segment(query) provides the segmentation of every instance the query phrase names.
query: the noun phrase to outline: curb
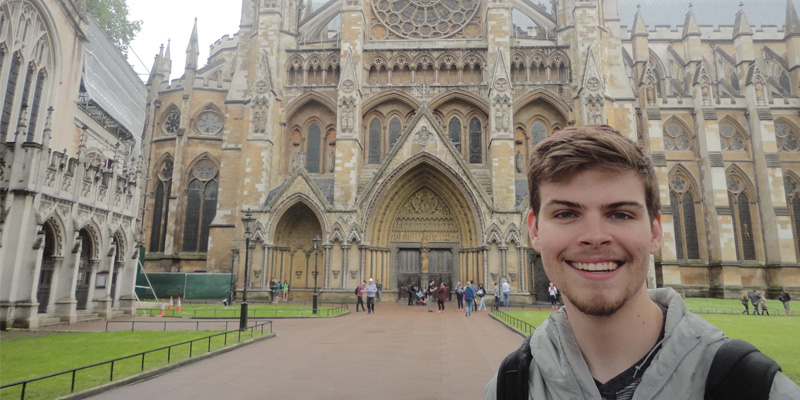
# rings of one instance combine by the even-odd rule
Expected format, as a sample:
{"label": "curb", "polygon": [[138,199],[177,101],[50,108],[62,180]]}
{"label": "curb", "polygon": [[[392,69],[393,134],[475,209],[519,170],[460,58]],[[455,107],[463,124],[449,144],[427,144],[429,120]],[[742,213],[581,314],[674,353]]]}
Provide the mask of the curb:
{"label": "curb", "polygon": [[191,364],[222,354],[235,350],[241,347],[249,345],[267,339],[273,338],[277,335],[274,332],[269,334],[207,353],[158,368],[153,370],[147,371],[116,381],[58,398],[58,400],[72,400],[83,399],[119,387],[143,381],[148,379],[171,371],[176,368]]}
{"label": "curb", "polygon": [[489,316],[499,323],[503,326],[524,338],[528,337],[527,336],[521,332],[515,329],[490,313]]}

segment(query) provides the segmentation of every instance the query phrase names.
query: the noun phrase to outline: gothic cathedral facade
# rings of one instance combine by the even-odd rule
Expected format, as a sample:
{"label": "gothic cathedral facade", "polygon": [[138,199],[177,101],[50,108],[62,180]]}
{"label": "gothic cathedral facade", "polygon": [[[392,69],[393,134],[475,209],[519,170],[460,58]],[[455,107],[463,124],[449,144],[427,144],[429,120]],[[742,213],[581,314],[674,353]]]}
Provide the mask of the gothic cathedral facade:
{"label": "gothic cathedral facade", "polygon": [[[532,146],[561,129],[572,125],[609,124],[646,148],[656,166],[662,194],[663,250],[653,258],[649,286],[669,286],[688,296],[736,297],[744,289],[800,292],[800,97],[800,24],[792,0],[760,0],[757,24],[750,24],[746,7],[703,9],[679,1],[663,0],[662,9],[638,9],[632,0],[557,0],[548,5],[526,0],[243,0],[239,32],[212,43],[208,63],[200,68],[196,21],[181,78],[171,79],[170,47],[158,54],[149,79],[144,143],[149,159],[144,201],[146,270],[157,272],[231,272],[237,275],[237,288],[265,294],[272,278],[290,283],[294,299],[308,298],[317,287],[326,301],[349,299],[356,284],[370,278],[382,281],[384,296],[401,298],[412,281],[495,283],[507,280],[518,304],[546,298],[547,278],[526,236],[527,186],[524,167]],[[249,209],[258,222],[245,258],[242,217]],[[323,245],[315,251],[311,240],[319,234]]]}

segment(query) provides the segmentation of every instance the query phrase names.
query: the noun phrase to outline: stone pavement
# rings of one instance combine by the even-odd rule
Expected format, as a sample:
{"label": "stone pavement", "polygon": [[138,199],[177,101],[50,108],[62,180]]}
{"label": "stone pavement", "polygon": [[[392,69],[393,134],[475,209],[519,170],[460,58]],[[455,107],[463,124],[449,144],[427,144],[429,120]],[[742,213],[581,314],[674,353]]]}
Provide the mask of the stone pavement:
{"label": "stone pavement", "polygon": [[469,319],[455,309],[454,303],[447,303],[446,313],[428,313],[425,307],[393,303],[377,303],[375,315],[362,312],[326,319],[274,319],[274,330],[278,336],[173,371],[142,382],[115,389],[91,398],[120,400],[163,399],[280,399],[284,400],[299,399],[482,399],[484,387],[494,374],[505,355],[517,348],[523,339],[484,312],[474,313]]}

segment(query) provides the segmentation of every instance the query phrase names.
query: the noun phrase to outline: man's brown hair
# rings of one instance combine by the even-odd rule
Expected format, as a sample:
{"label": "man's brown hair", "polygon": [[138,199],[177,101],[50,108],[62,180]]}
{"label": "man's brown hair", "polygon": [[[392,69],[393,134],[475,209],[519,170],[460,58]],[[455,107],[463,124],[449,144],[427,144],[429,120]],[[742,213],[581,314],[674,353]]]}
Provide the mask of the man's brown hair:
{"label": "man's brown hair", "polygon": [[591,169],[609,169],[623,171],[633,170],[641,177],[645,187],[646,207],[651,220],[660,214],[660,201],[658,184],[652,162],[639,145],[623,136],[620,132],[607,125],[587,125],[583,126],[566,128],[545,139],[534,148],[528,164],[528,179],[530,206],[534,216],[538,214],[541,203],[539,188],[543,182],[562,182],[581,172]]}

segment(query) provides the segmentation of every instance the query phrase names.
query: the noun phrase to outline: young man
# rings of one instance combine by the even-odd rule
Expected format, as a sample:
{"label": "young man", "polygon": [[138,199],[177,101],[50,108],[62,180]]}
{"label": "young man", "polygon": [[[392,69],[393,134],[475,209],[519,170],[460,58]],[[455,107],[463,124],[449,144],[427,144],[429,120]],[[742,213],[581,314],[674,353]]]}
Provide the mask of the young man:
{"label": "young man", "polygon": [[372,278],[370,278],[368,283],[364,290],[367,294],[367,310],[368,314],[374,313],[374,307],[376,295],[378,291],[377,286]]}
{"label": "young man", "polygon": [[[645,282],[651,256],[660,249],[662,234],[658,186],[652,164],[637,145],[608,126],[585,126],[566,129],[544,140],[533,149],[528,172],[531,211],[527,220],[532,247],[541,254],[545,271],[562,293],[563,307],[537,328],[528,341],[533,358],[526,372],[528,397],[533,399],[703,399],[708,372],[717,349],[728,340],[720,330],[687,311],[681,297],[671,289],[646,290]],[[779,371],[774,377],[770,393],[772,398],[800,398],[800,389]],[[498,394],[498,378],[496,374],[486,387],[485,399],[495,399]],[[504,374],[501,380],[502,398],[506,387]]]}
{"label": "young man", "polygon": [[359,312],[359,306],[361,307],[361,311],[365,311],[364,303],[363,298],[364,289],[366,284],[366,281],[362,281],[357,287],[355,293],[357,299],[356,312]]}
{"label": "young man", "polygon": [[787,292],[785,288],[779,296],[779,300],[782,302],[784,309],[785,316],[790,316],[790,305],[791,297],[789,293]]}

